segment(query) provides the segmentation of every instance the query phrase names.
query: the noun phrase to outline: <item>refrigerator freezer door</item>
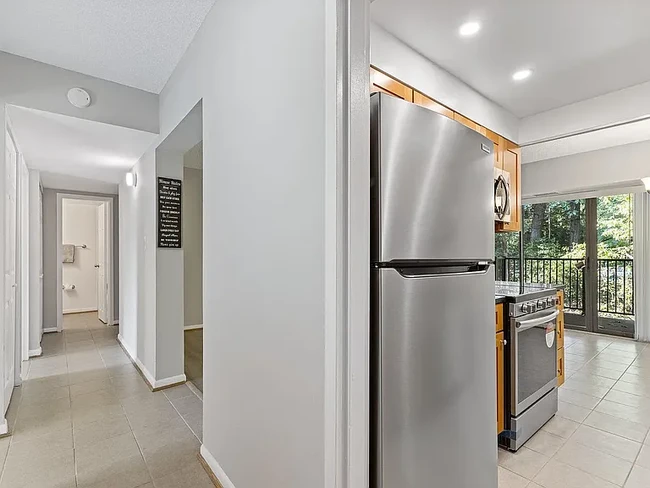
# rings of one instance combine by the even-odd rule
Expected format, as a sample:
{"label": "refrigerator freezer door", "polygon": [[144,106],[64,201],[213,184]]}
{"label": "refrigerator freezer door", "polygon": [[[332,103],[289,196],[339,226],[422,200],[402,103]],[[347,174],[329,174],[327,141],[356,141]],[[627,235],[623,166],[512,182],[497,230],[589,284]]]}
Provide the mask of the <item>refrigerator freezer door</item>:
{"label": "refrigerator freezer door", "polygon": [[398,260],[494,259],[493,144],[487,138],[442,115],[424,108],[384,94],[374,94],[371,98],[371,193],[373,213],[371,258],[373,262],[386,262]]}
{"label": "refrigerator freezer door", "polygon": [[434,486],[461,488],[497,488],[496,367],[494,344],[494,270],[491,265],[483,273],[450,275],[406,277],[391,267],[372,271],[372,321],[373,327],[371,392],[372,396],[372,457],[371,475],[373,488],[418,488]]}

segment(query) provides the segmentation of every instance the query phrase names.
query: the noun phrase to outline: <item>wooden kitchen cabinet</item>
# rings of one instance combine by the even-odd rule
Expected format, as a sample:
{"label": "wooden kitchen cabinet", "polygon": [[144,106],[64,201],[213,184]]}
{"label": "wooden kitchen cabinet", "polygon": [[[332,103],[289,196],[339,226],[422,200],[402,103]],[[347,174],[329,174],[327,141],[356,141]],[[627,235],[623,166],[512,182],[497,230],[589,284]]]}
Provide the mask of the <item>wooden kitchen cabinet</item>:
{"label": "wooden kitchen cabinet", "polygon": [[557,337],[557,367],[558,387],[564,384],[565,378],[564,342],[565,331],[564,314],[564,294],[563,290],[558,290],[557,294],[558,300],[557,308],[559,312],[556,331]]}
{"label": "wooden kitchen cabinet", "polygon": [[454,112],[453,116],[454,120],[455,120],[468,127],[483,135],[487,135],[487,129],[483,127],[479,124],[464,116],[458,113]]}
{"label": "wooden kitchen cabinet", "polygon": [[504,330],[504,305],[502,304],[496,304],[495,307],[495,313],[496,331],[497,333]]}
{"label": "wooden kitchen cabinet", "polygon": [[418,105],[428,108],[436,112],[446,116],[453,119],[454,117],[454,112],[450,109],[430,98],[420,92],[414,91],[413,94],[413,102]]}
{"label": "wooden kitchen cabinet", "polygon": [[565,367],[564,352],[564,348],[560,348],[557,352],[557,369],[558,367],[557,376],[557,385],[558,387],[563,385],[565,381]]}
{"label": "wooden kitchen cabinet", "polygon": [[557,349],[564,348],[564,314],[561,310],[557,318],[556,337]]}
{"label": "wooden kitchen cabinet", "polygon": [[511,215],[511,221],[507,223],[505,222],[501,223],[500,230],[506,232],[512,232],[521,230],[522,213],[521,200],[521,151],[515,144],[507,140],[504,140],[504,147],[502,152],[503,162],[503,170],[510,174]]}
{"label": "wooden kitchen cabinet", "polygon": [[410,102],[413,102],[413,90],[409,87],[395,80],[381,72],[371,67],[370,69],[371,93],[378,92],[386,93],[393,96],[403,99]]}
{"label": "wooden kitchen cabinet", "polygon": [[501,433],[505,428],[505,341],[504,332],[500,332],[496,334],[496,372],[497,382],[496,386],[497,394],[497,434]]}

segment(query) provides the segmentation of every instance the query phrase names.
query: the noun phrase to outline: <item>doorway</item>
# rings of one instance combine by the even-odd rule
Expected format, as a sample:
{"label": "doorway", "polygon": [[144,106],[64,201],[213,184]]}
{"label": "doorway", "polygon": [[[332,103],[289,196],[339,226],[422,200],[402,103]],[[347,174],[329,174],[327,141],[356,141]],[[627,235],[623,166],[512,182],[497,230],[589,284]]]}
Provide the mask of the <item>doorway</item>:
{"label": "doorway", "polygon": [[86,318],[90,316],[106,325],[114,325],[113,248],[113,198],[95,197],[88,195],[71,195],[59,194],[57,200],[58,269],[60,288],[57,304],[59,310],[58,331],[62,330],[63,318],[82,313]]}
{"label": "doorway", "polygon": [[[524,257],[522,274],[525,282],[558,284],[564,287],[565,313],[565,323],[568,328],[633,338],[635,332],[634,275],[634,202],[633,193],[580,199],[525,204],[522,236]],[[518,236],[497,239],[497,279],[518,281],[521,260],[518,255]]]}

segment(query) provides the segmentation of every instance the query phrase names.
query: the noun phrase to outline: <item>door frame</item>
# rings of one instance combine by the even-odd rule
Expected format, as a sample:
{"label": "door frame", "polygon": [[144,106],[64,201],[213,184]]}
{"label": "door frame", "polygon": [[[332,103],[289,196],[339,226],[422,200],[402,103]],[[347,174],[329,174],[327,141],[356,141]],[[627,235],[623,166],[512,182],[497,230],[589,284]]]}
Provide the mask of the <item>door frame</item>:
{"label": "door frame", "polygon": [[20,316],[20,320],[16,328],[17,332],[16,377],[16,384],[21,384],[24,376],[23,365],[29,358],[30,326],[31,315],[30,304],[30,289],[31,285],[30,270],[30,180],[29,170],[22,154],[19,149],[18,160],[18,219],[17,248],[19,259],[19,266]]}
{"label": "door frame", "polygon": [[56,215],[57,215],[56,230],[57,256],[57,332],[63,331],[63,316],[62,271],[63,245],[62,241],[63,209],[63,199],[99,201],[107,204],[107,209],[105,213],[106,243],[106,261],[108,288],[109,288],[107,308],[107,317],[108,321],[107,326],[113,325],[115,320],[114,313],[115,294],[114,285],[114,264],[113,259],[115,246],[114,237],[114,198],[106,195],[81,194],[61,192],[57,192]]}

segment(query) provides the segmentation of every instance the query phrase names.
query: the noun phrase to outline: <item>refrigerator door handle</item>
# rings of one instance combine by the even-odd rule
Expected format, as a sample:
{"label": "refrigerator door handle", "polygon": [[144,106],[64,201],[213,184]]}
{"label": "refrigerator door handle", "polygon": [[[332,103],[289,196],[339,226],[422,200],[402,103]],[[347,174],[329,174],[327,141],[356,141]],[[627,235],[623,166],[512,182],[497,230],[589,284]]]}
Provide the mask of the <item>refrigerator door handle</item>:
{"label": "refrigerator door handle", "polygon": [[402,267],[395,267],[396,271],[404,278],[426,278],[445,277],[463,275],[463,276],[480,275],[486,274],[490,269],[493,263],[485,261],[470,263],[461,263],[439,264],[432,266]]}

